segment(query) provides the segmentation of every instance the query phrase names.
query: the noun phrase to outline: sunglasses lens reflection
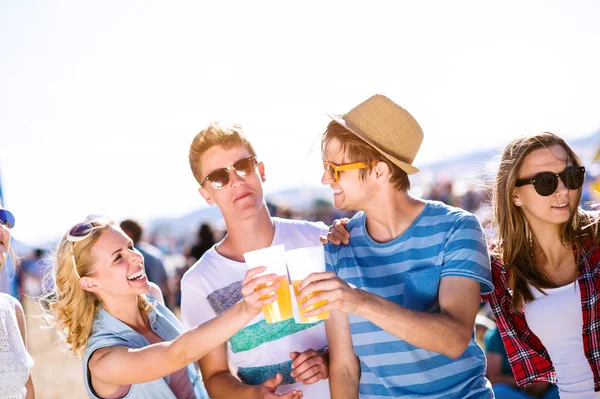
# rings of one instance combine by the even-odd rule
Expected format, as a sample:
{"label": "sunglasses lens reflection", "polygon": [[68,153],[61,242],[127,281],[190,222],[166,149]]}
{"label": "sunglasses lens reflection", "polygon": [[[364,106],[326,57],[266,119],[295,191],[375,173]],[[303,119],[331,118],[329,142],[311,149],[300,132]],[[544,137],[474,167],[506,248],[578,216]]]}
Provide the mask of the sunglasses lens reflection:
{"label": "sunglasses lens reflection", "polygon": [[15,219],[12,213],[8,211],[1,209],[0,210],[0,223],[4,225],[9,229],[13,228],[15,223]]}
{"label": "sunglasses lens reflection", "polygon": [[221,188],[228,184],[229,180],[229,175],[226,169],[221,169],[214,172],[210,175],[209,176],[209,180],[214,188]]}
{"label": "sunglasses lens reflection", "polygon": [[555,192],[558,185],[558,179],[555,174],[544,172],[546,173],[542,173],[536,178],[534,186],[535,190],[542,196],[548,196]]}
{"label": "sunglasses lens reflection", "polygon": [[246,158],[248,159],[243,159],[237,162],[233,165],[233,167],[238,175],[241,177],[245,177],[249,175],[253,172],[254,168],[254,159],[252,158]]}
{"label": "sunglasses lens reflection", "polygon": [[577,189],[583,184],[585,173],[580,167],[570,167],[565,170],[564,174],[564,178],[565,184],[568,188],[572,190]]}
{"label": "sunglasses lens reflection", "polygon": [[83,237],[87,235],[93,229],[93,225],[88,222],[84,222],[86,223],[81,223],[76,225],[70,230],[69,234],[74,237]]}

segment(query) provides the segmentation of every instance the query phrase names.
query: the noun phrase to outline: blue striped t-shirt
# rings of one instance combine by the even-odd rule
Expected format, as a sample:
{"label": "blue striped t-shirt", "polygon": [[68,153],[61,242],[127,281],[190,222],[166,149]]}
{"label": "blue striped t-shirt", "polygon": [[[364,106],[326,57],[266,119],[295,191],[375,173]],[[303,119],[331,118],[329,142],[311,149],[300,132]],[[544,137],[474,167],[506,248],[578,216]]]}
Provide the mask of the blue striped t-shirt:
{"label": "blue striped t-shirt", "polygon": [[[370,238],[365,227],[366,215],[359,211],[346,226],[351,235],[350,244],[338,246],[330,244],[326,245],[326,257],[327,269],[334,272],[347,282],[359,288],[416,311],[436,313],[440,311],[438,296],[440,280],[447,276],[460,276],[474,279],[480,282],[482,295],[493,290],[486,240],[481,224],[475,216],[461,209],[448,206],[438,201],[428,201],[423,211],[403,234],[388,243],[377,243]],[[484,376],[486,362],[484,353],[475,340],[473,335],[465,352],[456,360],[439,353],[419,348],[398,338],[365,319],[351,314],[349,318],[354,349],[360,359],[361,373],[359,392],[362,399],[403,398],[493,398],[491,386]]]}

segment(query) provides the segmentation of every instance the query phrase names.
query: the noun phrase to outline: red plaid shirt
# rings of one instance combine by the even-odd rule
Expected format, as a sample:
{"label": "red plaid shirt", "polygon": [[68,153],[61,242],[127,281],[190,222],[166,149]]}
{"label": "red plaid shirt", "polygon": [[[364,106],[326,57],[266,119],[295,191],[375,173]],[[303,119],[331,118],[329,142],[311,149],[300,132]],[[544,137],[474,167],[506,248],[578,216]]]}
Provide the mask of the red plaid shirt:
{"label": "red plaid shirt", "polygon": [[[524,313],[515,311],[512,306],[512,292],[508,286],[510,268],[505,267],[499,259],[493,257],[491,262],[493,283],[495,288],[492,293],[483,296],[483,300],[489,302],[496,319],[516,382],[520,386],[534,382],[548,382],[556,384],[557,380],[555,371],[547,351],[539,339],[528,327],[525,318]],[[578,282],[581,292],[581,303],[583,320],[582,337],[585,355],[593,372],[595,391],[600,391],[600,249],[590,241],[583,246],[580,258]]]}

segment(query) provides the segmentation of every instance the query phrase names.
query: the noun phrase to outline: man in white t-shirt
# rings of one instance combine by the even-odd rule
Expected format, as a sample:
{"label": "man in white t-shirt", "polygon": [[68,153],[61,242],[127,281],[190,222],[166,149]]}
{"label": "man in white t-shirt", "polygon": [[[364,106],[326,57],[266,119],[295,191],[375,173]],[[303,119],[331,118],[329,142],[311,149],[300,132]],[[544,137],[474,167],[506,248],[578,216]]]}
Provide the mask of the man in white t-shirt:
{"label": "man in white t-shirt", "polygon": [[[209,205],[217,205],[222,212],[227,229],[226,237],[210,249],[183,277],[181,283],[182,300],[181,313],[184,326],[190,328],[212,319],[242,299],[241,283],[247,271],[243,253],[283,243],[287,250],[321,244],[320,237],[328,234],[325,224],[271,217],[264,200],[262,184],[265,180],[265,165],[256,159],[256,153],[239,127],[211,124],[193,139],[189,155],[191,169],[200,186],[199,192]],[[323,323],[305,324],[296,323],[293,319],[267,325],[261,313],[226,343],[211,352],[199,361],[206,388],[212,399],[227,398],[329,398],[327,341]]]}

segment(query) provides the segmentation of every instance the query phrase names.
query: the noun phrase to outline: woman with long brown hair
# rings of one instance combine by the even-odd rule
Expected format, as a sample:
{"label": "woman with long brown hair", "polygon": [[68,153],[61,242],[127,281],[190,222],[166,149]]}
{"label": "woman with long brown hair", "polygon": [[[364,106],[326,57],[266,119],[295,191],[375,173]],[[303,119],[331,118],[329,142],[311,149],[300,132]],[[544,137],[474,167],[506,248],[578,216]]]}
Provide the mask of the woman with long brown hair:
{"label": "woman with long brown hair", "polygon": [[[144,259],[131,240],[114,221],[106,217],[89,217],[85,221],[72,227],[60,242],[55,255],[54,273],[56,290],[45,299],[52,320],[72,353],[82,357],[86,390],[89,397],[109,399],[118,398],[207,398],[206,393],[200,380],[198,370],[193,364],[200,358],[228,339],[261,312],[261,307],[275,300],[276,294],[264,300],[259,299],[272,293],[279,284],[258,290],[259,285],[273,280],[277,276],[269,275],[253,278],[262,268],[249,270],[242,284],[243,300],[219,316],[185,333],[176,317],[164,306],[160,289],[147,281],[144,269]],[[301,396],[289,394],[291,399]]]}
{"label": "woman with long brown hair", "polygon": [[513,140],[504,150],[495,183],[493,201],[494,217],[497,239],[493,247],[492,273],[495,291],[485,297],[491,304],[518,386],[534,382],[549,382],[558,385],[561,398],[600,398],[600,256],[598,216],[579,208],[585,174],[585,169],[580,159],[563,139],[552,133],[542,133]]}

